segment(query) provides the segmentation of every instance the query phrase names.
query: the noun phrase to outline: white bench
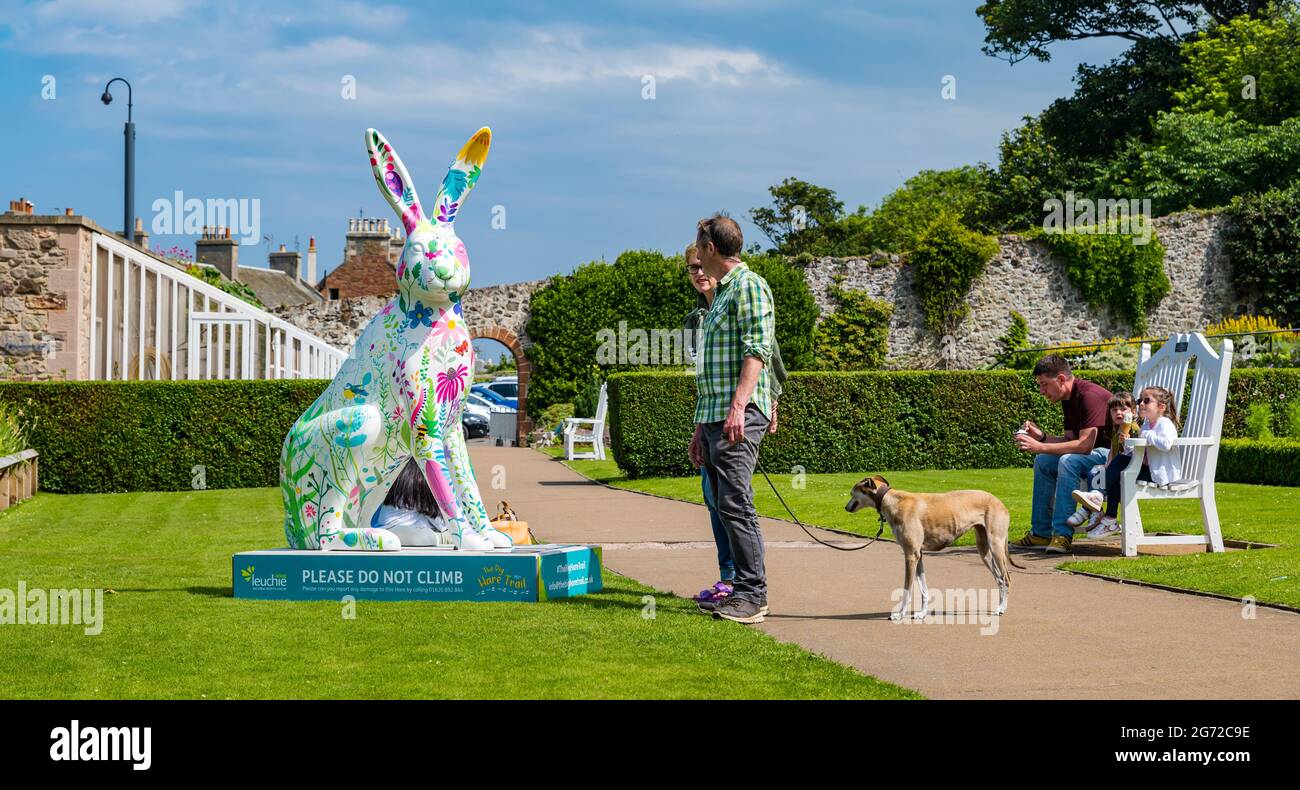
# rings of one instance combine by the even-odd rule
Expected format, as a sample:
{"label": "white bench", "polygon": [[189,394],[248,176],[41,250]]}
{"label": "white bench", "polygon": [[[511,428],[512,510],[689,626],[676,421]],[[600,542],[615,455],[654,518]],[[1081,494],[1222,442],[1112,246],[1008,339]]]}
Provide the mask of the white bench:
{"label": "white bench", "polygon": [[[1215,499],[1215,475],[1232,359],[1233,342],[1225,338],[1221,354],[1216,354],[1201,333],[1184,333],[1171,336],[1155,355],[1151,355],[1149,342],[1142,345],[1134,386],[1135,400],[1147,386],[1161,386],[1173,393],[1182,424],[1174,446],[1181,454],[1182,479],[1163,486],[1137,480],[1146,451],[1146,439],[1126,439],[1126,446],[1133,449],[1133,458],[1121,476],[1122,546],[1124,556],[1136,556],[1139,546],[1157,544],[1205,544],[1212,552],[1223,552],[1224,548]],[[1138,502],[1142,500],[1195,498],[1201,501],[1203,535],[1149,535],[1144,532]],[[1185,415],[1182,410],[1188,369],[1194,358],[1196,363],[1189,403]]]}
{"label": "white bench", "polygon": [[[604,461],[606,457],[603,438],[607,411],[607,383],[602,383],[596,412],[594,418],[566,418],[563,431],[565,439],[565,460],[591,459]],[[592,452],[575,452],[574,444],[585,444],[589,443],[593,445]],[[583,426],[588,426],[587,430],[583,430]]]}

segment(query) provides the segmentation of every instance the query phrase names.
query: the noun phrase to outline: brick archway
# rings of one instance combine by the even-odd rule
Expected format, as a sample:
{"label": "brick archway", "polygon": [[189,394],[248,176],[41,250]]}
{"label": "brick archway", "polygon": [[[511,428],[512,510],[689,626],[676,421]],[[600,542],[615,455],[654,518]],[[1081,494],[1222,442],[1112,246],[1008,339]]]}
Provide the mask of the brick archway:
{"label": "brick archway", "polygon": [[517,368],[518,386],[517,442],[519,446],[526,446],[526,440],[533,427],[532,421],[527,414],[527,391],[531,370],[531,364],[518,337],[511,331],[502,327],[494,325],[486,327],[471,329],[471,335],[473,339],[483,338],[495,340],[506,346],[515,358]]}

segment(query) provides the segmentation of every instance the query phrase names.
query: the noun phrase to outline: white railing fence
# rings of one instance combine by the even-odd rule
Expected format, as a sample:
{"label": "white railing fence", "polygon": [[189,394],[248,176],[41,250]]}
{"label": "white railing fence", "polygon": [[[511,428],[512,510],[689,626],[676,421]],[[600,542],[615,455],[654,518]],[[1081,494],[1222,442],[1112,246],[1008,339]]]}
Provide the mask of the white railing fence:
{"label": "white railing fence", "polygon": [[112,237],[94,234],[91,260],[89,378],[96,380],[196,380],[233,379],[332,378],[348,354],[278,318],[192,276],[160,262]]}

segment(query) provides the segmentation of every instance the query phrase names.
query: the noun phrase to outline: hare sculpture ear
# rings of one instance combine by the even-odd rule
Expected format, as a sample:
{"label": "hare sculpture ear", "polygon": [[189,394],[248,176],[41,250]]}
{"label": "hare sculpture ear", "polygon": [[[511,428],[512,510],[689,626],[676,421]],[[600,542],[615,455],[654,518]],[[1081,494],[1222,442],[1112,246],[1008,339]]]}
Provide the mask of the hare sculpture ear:
{"label": "hare sculpture ear", "polygon": [[420,206],[420,202],[409,174],[394,149],[382,135],[374,129],[367,129],[365,136],[367,148],[374,176],[382,194],[400,218],[407,234],[410,234],[423,217]]}
{"label": "hare sculpture ear", "polygon": [[481,127],[460,150],[444,178],[435,202],[436,208],[431,218],[440,223],[453,223],[460,207],[477,182],[490,147],[492,134],[489,127]]}

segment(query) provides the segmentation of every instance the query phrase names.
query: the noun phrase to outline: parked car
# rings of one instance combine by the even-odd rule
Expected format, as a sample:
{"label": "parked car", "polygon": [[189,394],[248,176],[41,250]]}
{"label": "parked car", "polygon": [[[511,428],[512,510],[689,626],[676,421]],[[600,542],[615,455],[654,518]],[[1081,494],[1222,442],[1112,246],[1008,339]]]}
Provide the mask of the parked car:
{"label": "parked car", "polygon": [[492,408],[494,404],[481,396],[470,391],[467,395],[464,410],[478,414],[489,419]]}
{"label": "parked car", "polygon": [[462,413],[462,425],[465,437],[471,439],[488,436],[490,432],[490,427],[489,418],[481,414],[467,410]]}
{"label": "parked car", "polygon": [[471,393],[478,395],[495,405],[501,406],[505,406],[513,410],[518,410],[517,399],[504,396],[494,390],[483,384],[476,384],[471,387]]}
{"label": "parked car", "polygon": [[501,376],[486,385],[491,390],[504,397],[517,400],[518,396],[518,383],[517,376]]}

